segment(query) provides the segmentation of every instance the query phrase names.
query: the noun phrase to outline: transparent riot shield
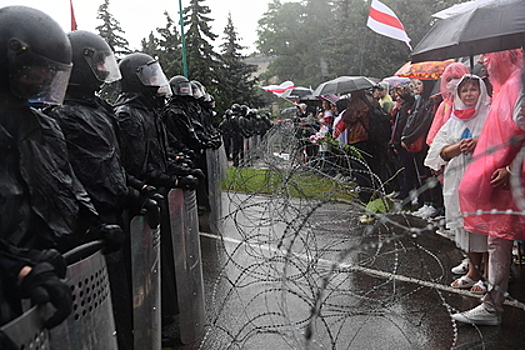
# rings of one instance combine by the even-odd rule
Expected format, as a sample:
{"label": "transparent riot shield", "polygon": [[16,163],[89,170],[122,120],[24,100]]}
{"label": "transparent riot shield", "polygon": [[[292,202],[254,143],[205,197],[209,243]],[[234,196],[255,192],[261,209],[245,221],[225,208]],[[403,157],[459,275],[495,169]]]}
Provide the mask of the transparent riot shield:
{"label": "transparent riot shield", "polygon": [[15,319],[0,327],[1,330],[17,345],[18,349],[32,349],[49,350],[50,348],[48,330],[44,327],[45,313],[45,306],[34,306],[23,314]]}
{"label": "transparent riot shield", "polygon": [[207,149],[206,152],[207,176],[208,188],[208,198],[210,206],[210,212],[208,216],[209,232],[214,233],[219,233],[221,228],[222,205],[221,204],[221,183],[222,179],[221,170],[221,162],[219,150]]}
{"label": "transparent riot shield", "polygon": [[108,273],[105,259],[100,250],[103,244],[99,241],[87,243],[65,253],[64,257],[68,265],[66,277],[66,283],[71,287],[73,299],[73,311],[65,321],[50,331],[50,343],[52,349],[71,350],[83,349],[98,350],[109,350],[118,349],[111,297]]}
{"label": "transparent riot shield", "polygon": [[202,336],[204,331],[205,315],[204,284],[203,280],[197,207],[195,191],[172,189],[168,195],[168,200],[170,219],[177,293],[180,312],[180,327],[181,343],[186,344],[194,342]]}
{"label": "transparent riot shield", "polygon": [[139,215],[132,218],[130,226],[132,282],[133,308],[134,349],[161,349],[161,323],[160,252],[160,229],[151,229],[143,215]]}

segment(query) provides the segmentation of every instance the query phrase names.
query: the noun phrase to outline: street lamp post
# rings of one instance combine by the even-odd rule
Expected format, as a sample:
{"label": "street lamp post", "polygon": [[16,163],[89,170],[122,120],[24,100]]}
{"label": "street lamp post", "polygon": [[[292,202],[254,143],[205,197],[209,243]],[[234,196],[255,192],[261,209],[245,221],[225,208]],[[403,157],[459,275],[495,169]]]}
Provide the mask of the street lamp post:
{"label": "street lamp post", "polygon": [[186,78],[189,78],[187,58],[186,45],[185,35],[184,28],[183,11],[182,4],[182,0],[179,0],[180,25],[181,31],[182,54],[183,73]]}

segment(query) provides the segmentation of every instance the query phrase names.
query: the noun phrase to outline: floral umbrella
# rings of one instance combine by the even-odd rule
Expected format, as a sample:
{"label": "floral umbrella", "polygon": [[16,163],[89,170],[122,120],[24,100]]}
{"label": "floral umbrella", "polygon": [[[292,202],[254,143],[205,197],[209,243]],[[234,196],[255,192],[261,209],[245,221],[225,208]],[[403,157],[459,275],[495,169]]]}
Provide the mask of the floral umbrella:
{"label": "floral umbrella", "polygon": [[416,63],[412,63],[409,61],[396,71],[395,75],[399,77],[403,77],[415,79],[426,80],[437,80],[442,74],[446,67],[450,64],[454,62],[454,60],[447,60],[445,61],[427,61]]}

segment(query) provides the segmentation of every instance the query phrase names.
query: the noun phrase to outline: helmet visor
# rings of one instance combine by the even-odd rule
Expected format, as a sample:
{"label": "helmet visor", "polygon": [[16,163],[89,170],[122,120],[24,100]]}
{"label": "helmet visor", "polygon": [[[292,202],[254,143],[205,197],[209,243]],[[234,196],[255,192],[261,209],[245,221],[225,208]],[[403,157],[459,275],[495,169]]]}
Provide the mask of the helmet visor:
{"label": "helmet visor", "polygon": [[137,74],[142,84],[146,86],[154,86],[159,87],[157,94],[161,96],[166,96],[168,97],[172,95],[171,89],[168,80],[163,71],[160,65],[157,61],[152,61],[137,68]]}
{"label": "helmet visor", "polygon": [[84,48],[84,57],[88,64],[90,68],[99,81],[102,81],[108,84],[119,80],[122,78],[116,59],[112,51],[102,50],[97,50],[93,48]]}
{"label": "helmet visor", "polygon": [[62,104],[65,96],[72,67],[72,64],[66,64],[50,60],[44,57],[28,51],[17,53],[12,52],[8,54],[10,87],[11,91],[18,96],[24,98],[33,103],[42,103],[58,105]]}
{"label": "helmet visor", "polygon": [[177,90],[177,95],[184,96],[193,96],[193,93],[192,88],[190,82],[179,82],[176,88]]}

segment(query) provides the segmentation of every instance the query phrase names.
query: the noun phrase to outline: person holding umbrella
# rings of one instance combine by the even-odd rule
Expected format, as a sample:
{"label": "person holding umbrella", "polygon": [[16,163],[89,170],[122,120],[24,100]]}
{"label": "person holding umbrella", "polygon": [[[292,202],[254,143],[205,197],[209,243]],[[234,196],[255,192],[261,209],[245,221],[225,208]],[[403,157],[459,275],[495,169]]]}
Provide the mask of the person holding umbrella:
{"label": "person holding umbrella", "polygon": [[[464,229],[468,231],[488,235],[489,267],[489,288],[480,305],[470,310],[452,315],[453,319],[459,322],[480,325],[500,325],[503,311],[503,304],[508,285],[513,241],[525,239],[525,219],[520,215],[511,214],[519,211],[515,197],[509,186],[510,174],[521,170],[511,169],[512,164],[523,144],[524,131],[517,126],[513,119],[515,106],[519,97],[522,83],[520,78],[523,56],[521,49],[490,53],[482,56],[494,90],[491,107],[473,155],[473,160],[468,167],[459,187],[460,206],[464,219]],[[481,211],[481,214],[472,215]]]}

